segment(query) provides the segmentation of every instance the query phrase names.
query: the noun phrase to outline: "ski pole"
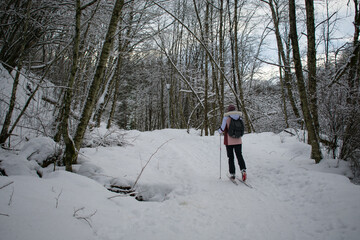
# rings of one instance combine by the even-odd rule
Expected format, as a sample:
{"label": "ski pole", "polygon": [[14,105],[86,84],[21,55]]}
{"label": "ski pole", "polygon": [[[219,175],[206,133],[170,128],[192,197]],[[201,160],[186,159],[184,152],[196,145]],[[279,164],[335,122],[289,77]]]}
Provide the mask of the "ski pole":
{"label": "ski pole", "polygon": [[219,179],[221,179],[221,134],[219,134],[220,138],[220,175]]}

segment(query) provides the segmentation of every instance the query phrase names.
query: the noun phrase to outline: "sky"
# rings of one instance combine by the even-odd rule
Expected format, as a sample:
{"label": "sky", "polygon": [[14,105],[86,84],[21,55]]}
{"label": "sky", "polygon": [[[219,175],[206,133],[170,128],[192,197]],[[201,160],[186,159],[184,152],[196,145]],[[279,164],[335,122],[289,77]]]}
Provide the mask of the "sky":
{"label": "sky", "polygon": [[[329,0],[329,11],[331,15],[336,12],[338,13],[331,17],[331,42],[330,51],[335,51],[346,43],[352,41],[354,30],[353,19],[354,21],[354,6],[353,1],[345,0]],[[315,1],[315,19],[317,27],[317,53],[320,65],[322,63],[321,59],[324,55],[324,45],[321,39],[322,30],[324,25],[320,23],[327,19],[326,6],[326,0],[319,0]],[[263,49],[262,56],[265,60],[273,63],[277,63],[277,48],[275,38],[273,34],[269,34],[267,38],[266,45]],[[268,80],[273,78],[278,80],[279,71],[277,67],[275,66],[263,63],[261,69],[261,73],[256,75],[259,79]],[[305,34],[298,33],[300,40],[300,47],[303,55],[306,59],[306,50],[307,44]],[[304,7],[304,1],[297,1],[300,6]],[[306,33],[306,29],[300,30]]]}

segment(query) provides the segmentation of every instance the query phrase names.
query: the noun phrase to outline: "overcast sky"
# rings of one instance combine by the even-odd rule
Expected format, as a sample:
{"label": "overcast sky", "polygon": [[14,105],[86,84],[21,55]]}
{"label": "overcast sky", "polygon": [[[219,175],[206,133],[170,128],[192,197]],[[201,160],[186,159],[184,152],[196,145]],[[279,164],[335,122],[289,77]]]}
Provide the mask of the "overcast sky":
{"label": "overcast sky", "polygon": [[[331,15],[336,12],[338,14],[333,15],[330,21],[332,23],[331,28],[331,42],[330,51],[334,51],[338,49],[346,43],[352,41],[354,30],[353,19],[354,21],[354,5],[353,0],[314,0],[315,4],[315,19],[317,27],[316,31],[317,35],[317,42],[320,42],[323,26],[318,24],[327,19],[326,6],[326,1],[329,1],[329,14]],[[267,43],[266,47],[263,47],[263,59],[277,64],[277,49],[274,34],[267,36]],[[269,80],[273,76],[278,76],[278,68],[271,65],[263,64],[262,67],[263,74],[258,74],[259,77],[264,80]],[[300,42],[300,48],[302,49],[303,57],[306,57],[306,53],[307,44],[305,35],[299,32]],[[324,45],[321,41],[317,46],[317,50],[318,60],[321,60],[321,56],[324,52]],[[295,2],[305,8],[305,0],[300,0]],[[301,31],[306,31],[306,29],[302,29]]]}

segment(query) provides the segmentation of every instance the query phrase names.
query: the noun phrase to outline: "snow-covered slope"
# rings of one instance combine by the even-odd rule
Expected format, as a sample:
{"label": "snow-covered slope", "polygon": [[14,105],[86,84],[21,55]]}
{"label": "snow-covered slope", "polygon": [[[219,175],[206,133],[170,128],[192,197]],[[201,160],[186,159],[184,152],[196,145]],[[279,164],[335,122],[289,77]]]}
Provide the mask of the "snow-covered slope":
{"label": "snow-covered slope", "polygon": [[[54,95],[54,85],[48,81],[41,81],[41,86],[38,91],[37,91],[28,105],[25,112],[20,119],[11,135],[10,142],[10,148],[18,149],[28,140],[39,136],[50,135],[54,117],[54,105],[44,101],[44,98],[52,102],[56,102],[59,100]],[[41,78],[27,72],[23,71],[19,78],[19,84],[17,87],[15,105],[11,120],[12,125],[24,109],[25,104],[29,99],[33,92],[36,88],[40,81]],[[2,125],[9,108],[10,99],[12,94],[13,83],[15,78],[16,73],[14,70],[11,75],[0,63],[0,129],[2,129]],[[8,147],[9,139],[6,143],[6,147]]]}
{"label": "snow-covered slope", "polygon": [[[249,188],[242,184],[237,186],[230,182],[226,176],[228,167],[225,148],[221,146],[221,176],[220,180],[220,136],[200,137],[198,132],[193,131],[188,135],[185,130],[168,129],[150,132],[129,131],[125,138],[130,144],[123,147],[102,147],[81,150],[81,165],[76,168],[79,175],[58,170],[44,175],[43,179],[30,175],[15,175],[0,178],[0,239],[52,240],[75,239],[80,240],[99,239],[103,240],[134,239],[221,239],[225,240],[238,239],[260,240],[269,239],[317,239],[336,240],[340,239],[355,240],[360,234],[360,187],[352,184],[345,175],[350,171],[344,163],[339,164],[334,160],[325,159],[317,166],[309,159],[310,149],[308,145],[299,142],[297,138],[284,133],[278,135],[271,133],[249,134],[243,137],[243,152],[248,170],[248,181],[254,188]],[[120,195],[106,190],[109,184],[133,185],[141,170],[150,158],[149,163],[143,172],[137,184],[137,192],[149,201],[140,202],[129,196]],[[12,156],[1,151],[0,156],[8,161]]]}

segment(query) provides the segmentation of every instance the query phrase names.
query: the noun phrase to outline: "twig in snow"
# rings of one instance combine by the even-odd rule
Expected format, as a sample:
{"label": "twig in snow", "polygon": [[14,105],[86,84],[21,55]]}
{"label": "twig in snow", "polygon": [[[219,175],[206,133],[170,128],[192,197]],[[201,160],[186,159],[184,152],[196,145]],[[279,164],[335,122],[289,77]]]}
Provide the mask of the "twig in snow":
{"label": "twig in snow", "polygon": [[12,192],[10,196],[9,203],[8,201],[8,206],[10,206],[12,202],[12,200],[14,193],[14,187],[12,187]]}
{"label": "twig in snow", "polygon": [[1,189],[2,189],[14,183],[14,181],[12,181],[8,183],[1,187],[0,188]]}
{"label": "twig in snow", "polygon": [[111,199],[119,197],[125,197],[132,196],[132,197],[137,195],[139,193],[135,192],[129,192],[131,193],[127,193],[116,195],[115,195],[107,198],[110,199]]}
{"label": "twig in snow", "polygon": [[295,136],[295,134],[287,130],[285,130],[283,131],[293,136]]}
{"label": "twig in snow", "polygon": [[170,141],[174,139],[173,138],[171,139],[170,139],[165,142],[159,146],[155,152],[151,155],[149,159],[144,166],[145,167],[142,167],[141,171],[136,180],[133,186],[132,185],[132,189],[134,189],[143,172],[146,167],[152,158],[158,151],[158,150]]}
{"label": "twig in snow", "polygon": [[[10,206],[11,205],[14,192],[14,187],[12,187],[12,192],[10,196],[9,203],[8,201],[8,206]],[[0,187],[0,189],[2,189],[14,183],[14,181],[12,181]],[[6,217],[6,214],[0,214],[1,215],[5,215]]]}
{"label": "twig in snow", "polygon": [[76,217],[78,212],[83,210],[86,208],[84,207],[78,209],[74,209],[73,217]]}
{"label": "twig in snow", "polygon": [[92,228],[92,226],[90,222],[91,222],[91,217],[93,217],[97,212],[97,210],[91,214],[87,216],[80,216],[79,217],[78,212],[83,210],[86,208],[84,207],[80,208],[75,210],[74,208],[73,218],[74,216],[75,218],[80,220],[84,220],[88,223],[91,228]]}
{"label": "twig in snow", "polygon": [[59,200],[60,197],[62,193],[62,188],[61,190],[57,197],[55,198],[56,202],[56,208],[58,208]]}

